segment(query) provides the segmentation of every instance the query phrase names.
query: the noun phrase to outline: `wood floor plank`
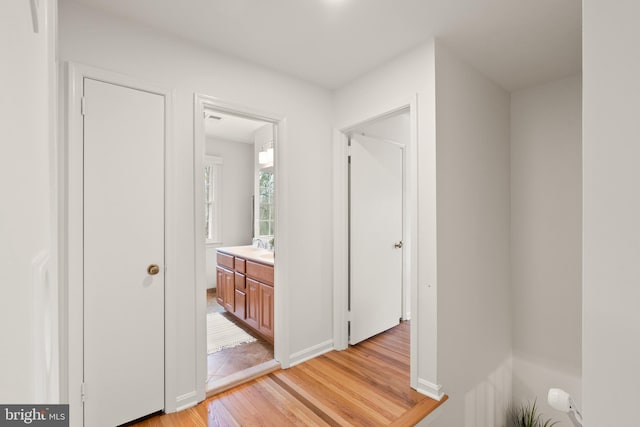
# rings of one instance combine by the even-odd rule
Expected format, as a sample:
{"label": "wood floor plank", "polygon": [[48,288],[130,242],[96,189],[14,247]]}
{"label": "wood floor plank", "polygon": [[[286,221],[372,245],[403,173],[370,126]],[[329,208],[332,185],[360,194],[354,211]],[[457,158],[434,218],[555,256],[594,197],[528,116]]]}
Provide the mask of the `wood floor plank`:
{"label": "wood floor plank", "polygon": [[446,394],[440,402],[430,399],[424,399],[406,412],[400,417],[390,424],[391,427],[402,427],[413,426],[423,419],[425,415],[430,413],[447,400]]}
{"label": "wood floor plank", "polygon": [[300,386],[288,376],[281,376],[277,373],[271,374],[277,382],[284,388],[285,388],[300,401],[302,402],[320,416],[330,425],[336,427],[352,425],[330,406],[328,400],[317,400],[313,395],[308,392],[308,388]]}
{"label": "wood floor plank", "polygon": [[[386,400],[387,406],[386,408],[379,395],[365,384],[356,380],[352,377],[345,375],[341,375],[335,371],[318,369],[312,364],[307,364],[301,369],[311,377],[320,382],[325,384],[324,395],[331,393],[342,399],[346,403],[344,407],[351,411],[364,413],[368,419],[382,424],[386,424],[400,415],[404,412],[403,408],[397,406]],[[339,382],[334,381],[337,378],[341,378]]]}
{"label": "wood floor plank", "polygon": [[332,424],[327,422],[324,417],[314,411],[302,402],[293,398],[293,395],[283,388],[270,377],[269,380],[262,383],[265,389],[268,393],[265,397],[271,398],[283,412],[286,411],[288,420],[290,421],[290,425],[311,426],[309,425],[320,426],[331,426]]}
{"label": "wood floor plank", "polygon": [[329,385],[318,379],[298,365],[280,373],[279,377],[288,379],[306,392],[306,397],[316,406],[322,405],[330,410],[334,414],[338,414],[339,418],[346,420],[348,422],[341,425],[369,425],[371,417],[357,400],[345,393],[337,392]]}
{"label": "wood floor plank", "polygon": [[369,382],[371,387],[375,388],[386,394],[387,398],[399,404],[411,407],[424,398],[423,396],[409,387],[410,382],[408,374],[402,378],[392,375],[377,365],[358,363],[358,358],[350,354],[340,355],[336,356],[333,352],[326,355],[327,359],[342,366],[345,371],[354,376],[360,376],[366,378]]}
{"label": "wood floor plank", "polygon": [[208,409],[208,416],[207,418],[209,427],[241,427],[241,424],[238,423],[233,416],[222,403],[220,400],[213,400],[207,405]]}
{"label": "wood floor plank", "polygon": [[191,427],[218,426],[222,427],[255,426],[321,426],[341,427],[348,426],[385,426],[406,427],[414,425],[445,401],[446,397],[440,402],[431,399],[410,388],[409,367],[409,322],[403,322],[399,326],[343,351],[330,352],[288,369],[279,370],[217,395],[194,407],[178,413],[159,416],[142,421],[135,427]]}
{"label": "wood floor plank", "polygon": [[[347,394],[358,400],[362,401],[362,405],[365,409],[374,411],[389,420],[393,420],[406,411],[407,407],[389,399],[385,389],[376,387],[377,383],[373,382],[370,378],[358,375],[345,370],[334,364],[324,357],[319,357],[306,364],[306,368],[310,370],[315,370],[315,374],[331,385],[333,391]],[[336,378],[343,378],[339,383],[331,383]]]}

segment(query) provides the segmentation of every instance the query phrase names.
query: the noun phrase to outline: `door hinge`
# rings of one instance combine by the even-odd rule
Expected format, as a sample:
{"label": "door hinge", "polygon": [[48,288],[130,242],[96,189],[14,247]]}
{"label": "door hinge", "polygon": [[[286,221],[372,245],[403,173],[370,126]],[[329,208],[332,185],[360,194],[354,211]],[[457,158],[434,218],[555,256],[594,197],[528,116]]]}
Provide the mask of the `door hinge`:
{"label": "door hinge", "polygon": [[83,95],[83,97],[81,97],[80,103],[81,111],[81,115],[84,116],[86,115],[86,99]]}
{"label": "door hinge", "polygon": [[85,382],[81,383],[81,388],[80,386],[81,392],[81,401],[84,402],[86,401],[86,397]]}

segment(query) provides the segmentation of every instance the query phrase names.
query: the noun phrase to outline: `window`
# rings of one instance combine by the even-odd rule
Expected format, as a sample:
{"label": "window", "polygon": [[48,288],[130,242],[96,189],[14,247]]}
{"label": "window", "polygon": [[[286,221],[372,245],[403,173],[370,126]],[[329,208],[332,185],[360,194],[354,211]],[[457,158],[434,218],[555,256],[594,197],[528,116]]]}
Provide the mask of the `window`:
{"label": "window", "polygon": [[259,231],[258,235],[262,237],[270,237],[274,235],[274,174],[272,168],[259,170],[258,180],[259,202],[258,231]]}
{"label": "window", "polygon": [[222,243],[222,237],[221,232],[222,228],[221,205],[221,194],[222,158],[211,156],[205,156],[204,164],[205,218],[205,236],[207,244],[218,244]]}

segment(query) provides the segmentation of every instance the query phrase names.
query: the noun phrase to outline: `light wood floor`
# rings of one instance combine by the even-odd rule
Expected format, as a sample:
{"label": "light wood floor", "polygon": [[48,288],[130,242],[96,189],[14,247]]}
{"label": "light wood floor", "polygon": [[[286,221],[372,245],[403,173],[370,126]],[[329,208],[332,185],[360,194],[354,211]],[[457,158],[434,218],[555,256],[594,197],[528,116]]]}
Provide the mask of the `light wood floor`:
{"label": "light wood floor", "polygon": [[405,322],[397,327],[341,352],[334,351],[308,361],[289,369],[277,371],[215,396],[194,407],[178,413],[156,416],[135,425],[141,427],[206,426],[361,426],[412,426],[438,407],[446,398],[439,402],[433,400],[412,390],[409,385],[409,324]]}

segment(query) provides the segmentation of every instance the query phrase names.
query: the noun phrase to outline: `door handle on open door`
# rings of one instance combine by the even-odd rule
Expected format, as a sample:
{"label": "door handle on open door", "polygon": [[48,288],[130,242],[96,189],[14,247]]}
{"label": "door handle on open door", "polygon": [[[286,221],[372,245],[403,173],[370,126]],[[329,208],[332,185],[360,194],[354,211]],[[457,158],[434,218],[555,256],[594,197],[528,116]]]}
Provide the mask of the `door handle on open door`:
{"label": "door handle on open door", "polygon": [[398,248],[398,249],[403,247],[403,243],[404,242],[400,241],[394,244],[395,249],[396,248]]}
{"label": "door handle on open door", "polygon": [[149,275],[156,275],[158,274],[160,270],[158,265],[154,264],[152,264],[148,266],[147,271]]}

